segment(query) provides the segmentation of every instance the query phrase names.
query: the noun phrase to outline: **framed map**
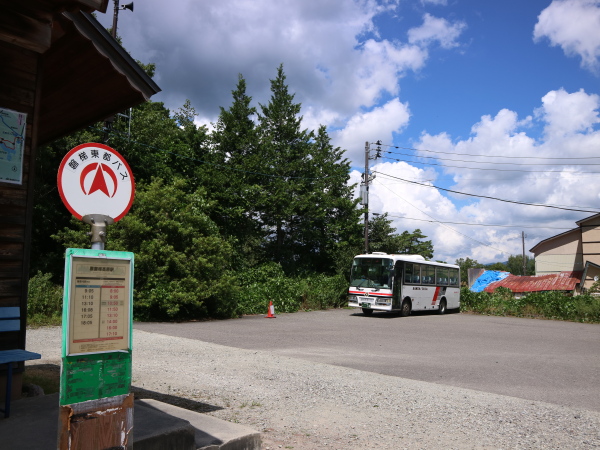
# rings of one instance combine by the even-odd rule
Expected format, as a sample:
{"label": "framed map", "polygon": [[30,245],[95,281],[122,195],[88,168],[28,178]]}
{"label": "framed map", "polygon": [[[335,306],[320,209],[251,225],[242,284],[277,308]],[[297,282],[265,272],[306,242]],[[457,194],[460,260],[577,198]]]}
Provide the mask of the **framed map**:
{"label": "framed map", "polygon": [[5,182],[15,184],[22,184],[22,178],[23,160],[25,141],[26,121],[27,115],[10,109],[0,108],[0,182]]}

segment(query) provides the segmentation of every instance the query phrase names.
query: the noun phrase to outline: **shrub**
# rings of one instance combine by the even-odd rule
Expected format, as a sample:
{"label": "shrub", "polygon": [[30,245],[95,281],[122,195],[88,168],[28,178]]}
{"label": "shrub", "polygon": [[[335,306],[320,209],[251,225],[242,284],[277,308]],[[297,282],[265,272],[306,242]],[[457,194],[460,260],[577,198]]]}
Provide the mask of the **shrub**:
{"label": "shrub", "polygon": [[586,294],[573,297],[560,291],[540,292],[532,292],[518,299],[514,298],[510,290],[505,288],[499,288],[493,293],[482,292],[478,293],[472,292],[467,288],[461,288],[461,310],[483,314],[507,316],[528,317],[542,317],[548,319],[564,320],[600,323],[600,297]]}
{"label": "shrub", "polygon": [[301,277],[287,277],[279,263],[268,263],[261,266],[249,269],[239,274],[240,291],[238,300],[239,314],[267,314],[269,303],[272,301],[276,312],[285,313],[295,312],[301,309],[324,309],[344,305],[348,286],[346,279],[343,275],[328,276],[321,274],[312,274]]}
{"label": "shrub", "polygon": [[300,287],[302,294],[301,308],[308,310],[334,308],[340,307],[346,304],[346,297],[348,290],[348,282],[344,275],[340,274],[333,276],[328,276],[321,274],[316,274],[303,279]]}
{"label": "shrub", "polygon": [[29,325],[56,325],[61,323],[62,316],[63,294],[63,288],[57,285],[52,282],[50,273],[45,274],[38,271],[36,275],[30,278],[28,288],[28,307],[27,311],[28,321]]}
{"label": "shrub", "polygon": [[276,312],[294,312],[298,310],[300,305],[300,296],[298,290],[298,281],[286,277],[281,266],[276,263],[268,263],[257,267],[248,269],[239,274],[240,291],[238,299],[239,314],[266,314],[268,310],[269,302],[273,302]]}
{"label": "shrub", "polygon": [[[232,266],[233,247],[221,234],[209,215],[213,206],[202,189],[190,191],[187,180],[177,179],[168,185],[159,179],[155,179],[150,183],[137,185],[136,199],[130,212],[120,221],[109,228],[106,250],[130,251],[135,254],[134,298],[133,311],[135,320],[189,320],[211,318],[229,318],[235,316],[237,310],[236,299],[237,287]],[[76,222],[73,228],[60,231],[54,237],[66,247],[81,247],[88,238],[85,234],[86,227]]]}

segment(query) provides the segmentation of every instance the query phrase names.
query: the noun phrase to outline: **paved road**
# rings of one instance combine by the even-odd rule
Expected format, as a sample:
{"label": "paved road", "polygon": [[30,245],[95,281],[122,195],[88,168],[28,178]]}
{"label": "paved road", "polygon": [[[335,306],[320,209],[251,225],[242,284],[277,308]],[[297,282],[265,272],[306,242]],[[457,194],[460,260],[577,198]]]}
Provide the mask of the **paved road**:
{"label": "paved road", "polygon": [[[136,323],[135,328],[151,332],[194,339],[239,348],[269,351],[281,355],[353,368],[393,376],[455,386],[574,407],[600,411],[600,326],[565,322],[456,314],[442,316],[423,314],[403,318],[395,315],[377,314],[367,317],[353,310],[331,310],[277,315],[276,319],[267,319],[262,316],[248,316],[235,320],[173,324],[165,323]],[[378,389],[369,384],[369,373],[364,373],[364,389]]]}

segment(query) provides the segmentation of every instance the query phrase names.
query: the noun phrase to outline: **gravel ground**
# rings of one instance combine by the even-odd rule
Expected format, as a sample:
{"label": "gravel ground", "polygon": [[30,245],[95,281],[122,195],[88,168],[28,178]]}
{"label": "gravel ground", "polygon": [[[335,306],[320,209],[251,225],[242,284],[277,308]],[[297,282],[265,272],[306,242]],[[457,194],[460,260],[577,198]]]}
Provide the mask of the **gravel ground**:
{"label": "gravel ground", "polygon": [[[133,367],[133,389],[141,396],[151,396],[229,421],[246,425],[261,432],[264,449],[482,449],[577,449],[600,448],[600,413],[482,392],[393,377],[279,356],[266,352],[244,350],[193,340],[134,330]],[[43,359],[28,364],[60,364],[61,332],[59,327],[27,330],[27,350],[42,353]]]}

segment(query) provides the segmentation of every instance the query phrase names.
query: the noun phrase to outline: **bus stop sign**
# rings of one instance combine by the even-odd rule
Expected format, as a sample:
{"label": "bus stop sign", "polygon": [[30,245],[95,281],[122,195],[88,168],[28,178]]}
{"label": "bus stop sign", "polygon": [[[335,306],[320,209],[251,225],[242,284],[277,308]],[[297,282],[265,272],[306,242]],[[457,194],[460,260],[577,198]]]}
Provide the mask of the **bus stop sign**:
{"label": "bus stop sign", "polygon": [[127,162],[117,151],[103,144],[95,143],[85,143],[74,148],[65,155],[59,167],[57,180],[58,188],[62,201],[73,216],[80,220],[85,216],[94,214],[108,216],[116,222],[125,216],[132,205],[135,193],[135,185],[133,175]]}

